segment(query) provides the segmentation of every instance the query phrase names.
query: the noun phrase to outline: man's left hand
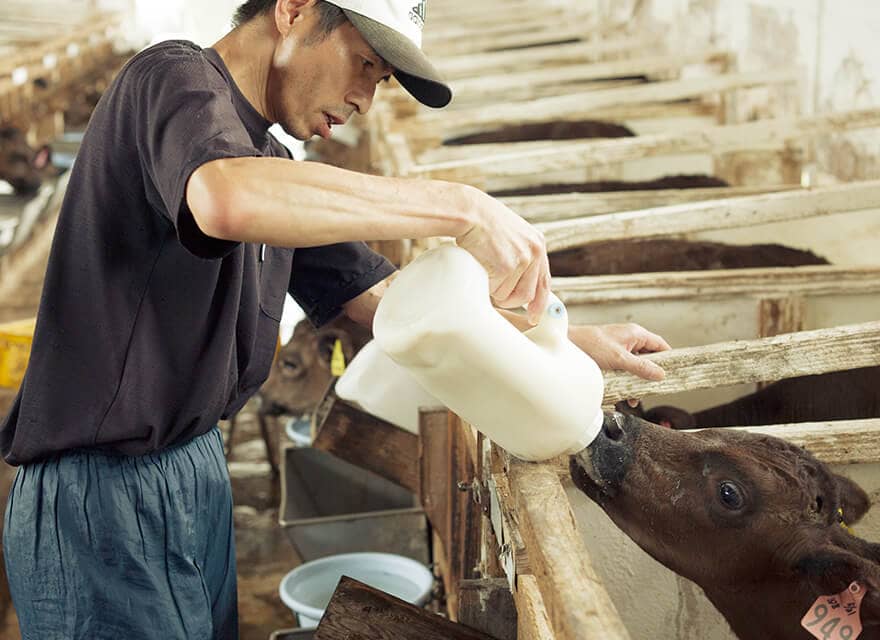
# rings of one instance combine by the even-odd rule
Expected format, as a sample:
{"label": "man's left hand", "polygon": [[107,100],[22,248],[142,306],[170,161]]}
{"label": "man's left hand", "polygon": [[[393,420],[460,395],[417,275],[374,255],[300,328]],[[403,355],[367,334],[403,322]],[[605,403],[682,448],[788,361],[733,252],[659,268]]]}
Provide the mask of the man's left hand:
{"label": "man's left hand", "polygon": [[666,375],[660,366],[644,358],[640,358],[639,354],[658,352],[671,349],[670,345],[661,337],[634,323],[581,326],[573,326],[568,330],[571,341],[593,358],[602,370],[624,370],[647,380],[660,381]]}

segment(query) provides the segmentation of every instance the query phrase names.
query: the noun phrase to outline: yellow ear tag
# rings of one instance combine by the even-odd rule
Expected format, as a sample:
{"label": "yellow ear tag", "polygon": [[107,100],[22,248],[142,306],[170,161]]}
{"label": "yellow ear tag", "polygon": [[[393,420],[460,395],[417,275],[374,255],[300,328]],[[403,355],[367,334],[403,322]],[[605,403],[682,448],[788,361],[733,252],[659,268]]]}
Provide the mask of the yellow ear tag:
{"label": "yellow ear tag", "polygon": [[336,339],[333,349],[330,366],[332,375],[336,377],[342,376],[346,368],[345,357],[342,348],[341,339]]}

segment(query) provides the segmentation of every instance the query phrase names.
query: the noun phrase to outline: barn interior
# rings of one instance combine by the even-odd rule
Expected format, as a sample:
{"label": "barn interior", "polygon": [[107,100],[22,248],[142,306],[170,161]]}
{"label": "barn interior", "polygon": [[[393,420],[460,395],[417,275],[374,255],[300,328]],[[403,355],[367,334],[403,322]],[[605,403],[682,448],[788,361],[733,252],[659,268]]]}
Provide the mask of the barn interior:
{"label": "barn interior", "polygon": [[[395,79],[378,87],[370,111],[334,128],[331,138],[299,142],[275,125],[271,130],[296,161],[309,160],[381,176],[466,183],[493,195],[544,234],[554,277],[552,287],[574,325],[636,323],[664,337],[673,349],[645,357],[665,367],[666,379],[654,383],[621,371],[605,371],[603,408],[634,412],[689,436],[703,427],[774,436],[803,448],[829,469],[856,482],[874,505],[880,495],[880,61],[877,52],[880,5],[868,0],[624,0],[434,0],[409,3],[428,12],[422,47],[450,84],[455,98],[439,111],[417,104]],[[706,595],[707,588],[654,558],[573,481],[567,456],[521,461],[446,406],[424,406],[414,423],[401,425],[337,394],[335,383],[371,335],[343,318],[316,330],[288,295],[269,380],[238,413],[220,422],[233,493],[240,637],[244,640],[330,638],[676,639],[725,640],[745,637]],[[237,0],[6,0],[0,14],[0,417],[11,411],[26,371],[55,226],[92,112],[127,60],[153,43],[180,38],[208,48],[228,31]],[[417,562],[432,578],[414,607],[381,586],[332,581],[318,613],[294,609],[288,590],[293,571],[319,560],[370,551]],[[449,238],[371,241],[371,248],[402,269]],[[22,638],[5,570],[0,562],[0,638]],[[875,507],[847,529],[858,538],[880,543],[880,514]],[[4,505],[18,467],[0,461],[0,499]],[[660,415],[672,406],[689,416],[680,424]],[[715,542],[710,531],[696,554],[710,554]],[[741,548],[753,542],[744,529]]]}

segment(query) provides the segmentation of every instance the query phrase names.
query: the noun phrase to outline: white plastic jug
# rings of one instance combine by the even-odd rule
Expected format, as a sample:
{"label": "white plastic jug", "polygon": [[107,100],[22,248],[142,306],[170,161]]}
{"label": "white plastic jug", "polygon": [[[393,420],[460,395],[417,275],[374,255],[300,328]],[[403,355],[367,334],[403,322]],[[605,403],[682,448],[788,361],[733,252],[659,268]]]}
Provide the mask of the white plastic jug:
{"label": "white plastic jug", "polygon": [[336,383],[335,392],[338,397],[373,415],[415,434],[419,434],[419,408],[443,407],[443,403],[426,392],[407,371],[383,352],[375,340],[367,343],[348,364],[345,371]]}
{"label": "white plastic jug", "polygon": [[575,453],[590,444],[599,433],[603,420],[601,404],[605,387],[600,370],[594,361],[568,339],[568,317],[564,305],[553,295],[537,326],[523,333],[498,314],[490,302],[487,272],[468,252],[450,243],[426,252],[401,271],[389,287],[379,305],[374,322],[374,336],[382,350],[409,373],[422,388],[513,455],[526,460],[541,460],[565,453]]}

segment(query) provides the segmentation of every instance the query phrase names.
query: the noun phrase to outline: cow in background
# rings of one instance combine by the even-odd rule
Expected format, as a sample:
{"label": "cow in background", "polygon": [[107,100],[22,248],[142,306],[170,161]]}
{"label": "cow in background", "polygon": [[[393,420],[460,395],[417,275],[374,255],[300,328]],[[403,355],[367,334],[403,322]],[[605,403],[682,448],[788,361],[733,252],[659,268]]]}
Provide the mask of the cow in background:
{"label": "cow in background", "polygon": [[764,388],[727,403],[692,413],[677,407],[662,405],[645,410],[640,406],[629,408],[620,403],[617,408],[659,425],[675,429],[706,427],[747,426],[880,418],[880,367],[873,366],[814,375],[794,377],[769,384]]}

